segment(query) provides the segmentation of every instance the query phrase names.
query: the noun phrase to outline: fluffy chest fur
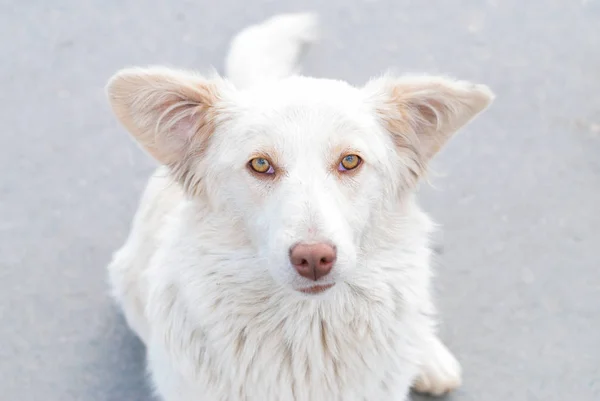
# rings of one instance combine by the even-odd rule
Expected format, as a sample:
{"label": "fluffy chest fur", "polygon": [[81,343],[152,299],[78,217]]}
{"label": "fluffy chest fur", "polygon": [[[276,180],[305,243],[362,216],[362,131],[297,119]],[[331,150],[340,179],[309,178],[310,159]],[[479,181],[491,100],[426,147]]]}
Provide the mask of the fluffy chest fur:
{"label": "fluffy chest fur", "polygon": [[421,291],[426,291],[427,268],[419,265],[419,254],[394,249],[396,258],[390,258],[392,250],[379,249],[378,255],[362,260],[363,271],[356,273],[351,283],[340,283],[323,295],[311,298],[277,285],[271,279],[250,245],[238,241],[235,228],[226,233],[210,229],[219,222],[200,221],[198,211],[187,205],[177,209],[164,231],[163,241],[146,276],[149,292],[147,311],[150,327],[149,360],[158,387],[168,387],[183,400],[207,401],[226,400],[296,401],[331,400],[349,401],[358,400],[396,401],[404,398],[417,369],[422,333],[431,329],[419,301]]}

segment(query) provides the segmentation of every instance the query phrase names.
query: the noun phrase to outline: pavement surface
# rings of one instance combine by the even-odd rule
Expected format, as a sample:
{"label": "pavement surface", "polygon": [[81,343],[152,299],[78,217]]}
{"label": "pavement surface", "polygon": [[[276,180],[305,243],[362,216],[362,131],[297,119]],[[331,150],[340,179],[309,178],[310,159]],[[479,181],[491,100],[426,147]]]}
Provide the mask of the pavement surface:
{"label": "pavement surface", "polygon": [[406,0],[204,1],[115,0],[93,1],[69,0],[0,0],[0,273],[0,401],[139,401],[152,399],[144,371],[144,348],[130,333],[108,296],[104,269],[113,251],[123,243],[140,193],[155,164],[136,147],[110,113],[102,89],[110,75],[123,66],[160,64],[205,70],[212,65],[221,70],[229,38],[242,27],[283,11],[317,11],[324,25],[323,41],[308,54],[306,74],[339,78],[358,84],[388,68],[401,72],[438,72],[491,85],[498,99],[484,115],[455,138],[436,161],[432,187],[422,190],[423,205],[443,227],[436,288],[443,319],[442,335],[464,365],[464,387],[446,399],[457,401],[600,401],[600,105],[600,0],[510,0],[423,2]]}

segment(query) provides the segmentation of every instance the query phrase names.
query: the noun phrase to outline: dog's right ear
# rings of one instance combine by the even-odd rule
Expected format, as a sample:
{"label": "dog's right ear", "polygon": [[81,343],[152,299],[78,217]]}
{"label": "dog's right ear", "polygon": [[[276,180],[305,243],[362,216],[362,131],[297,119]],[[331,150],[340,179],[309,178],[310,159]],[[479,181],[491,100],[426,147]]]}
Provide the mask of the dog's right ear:
{"label": "dog's right ear", "polygon": [[405,161],[411,173],[410,181],[415,181],[425,173],[429,162],[454,134],[490,105],[494,97],[488,86],[436,76],[413,76],[395,77],[387,75],[370,81],[365,88],[377,116],[391,136],[397,149],[405,156]]}
{"label": "dog's right ear", "polygon": [[206,146],[206,142],[214,130],[217,116],[216,105],[219,99],[218,83],[190,73],[163,68],[132,68],[120,71],[111,78],[107,86],[107,94],[113,110],[119,120],[148,153],[162,164],[172,166],[182,163],[186,158],[201,153]]}

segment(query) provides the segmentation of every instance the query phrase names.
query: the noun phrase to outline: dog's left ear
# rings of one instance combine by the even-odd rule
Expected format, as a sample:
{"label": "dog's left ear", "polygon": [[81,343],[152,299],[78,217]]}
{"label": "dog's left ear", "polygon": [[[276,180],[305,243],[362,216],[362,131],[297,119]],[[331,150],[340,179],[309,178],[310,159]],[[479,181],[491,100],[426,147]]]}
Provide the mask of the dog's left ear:
{"label": "dog's left ear", "polygon": [[[467,82],[428,76],[395,78],[387,76],[370,81],[364,88],[385,128],[389,131],[397,145],[405,152],[410,152],[417,168],[423,170],[431,158],[435,155],[454,133],[469,122],[492,102],[494,96],[488,87]],[[424,171],[414,171],[417,176]]]}
{"label": "dog's left ear", "polygon": [[195,169],[202,159],[209,142],[224,114],[223,97],[226,82],[218,78],[207,79],[194,73],[160,67],[130,68],[120,71],[111,78],[107,86],[107,93],[112,108],[118,119],[142,147],[160,163],[169,167],[171,173],[184,187],[190,193],[197,193],[200,189],[201,177]]}
{"label": "dog's left ear", "polygon": [[214,129],[217,115],[216,107],[221,98],[217,82],[192,73],[160,67],[150,68],[128,68],[120,71],[111,78],[106,89],[112,109],[119,120],[142,147],[159,162],[168,166],[178,165],[188,157],[201,153]]}

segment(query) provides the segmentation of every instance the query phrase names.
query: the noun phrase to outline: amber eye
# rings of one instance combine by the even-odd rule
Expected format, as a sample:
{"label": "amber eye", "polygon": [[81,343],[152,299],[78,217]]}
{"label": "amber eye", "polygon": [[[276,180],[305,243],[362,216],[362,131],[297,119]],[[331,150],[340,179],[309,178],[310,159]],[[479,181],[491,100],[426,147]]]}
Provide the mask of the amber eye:
{"label": "amber eye", "polygon": [[249,165],[255,172],[263,174],[273,174],[274,170],[268,160],[264,158],[259,157],[251,160],[250,159]]}
{"label": "amber eye", "polygon": [[352,170],[358,167],[360,164],[362,160],[359,156],[355,155],[347,155],[342,158],[342,159],[338,167],[339,172],[340,171],[345,171]]}

